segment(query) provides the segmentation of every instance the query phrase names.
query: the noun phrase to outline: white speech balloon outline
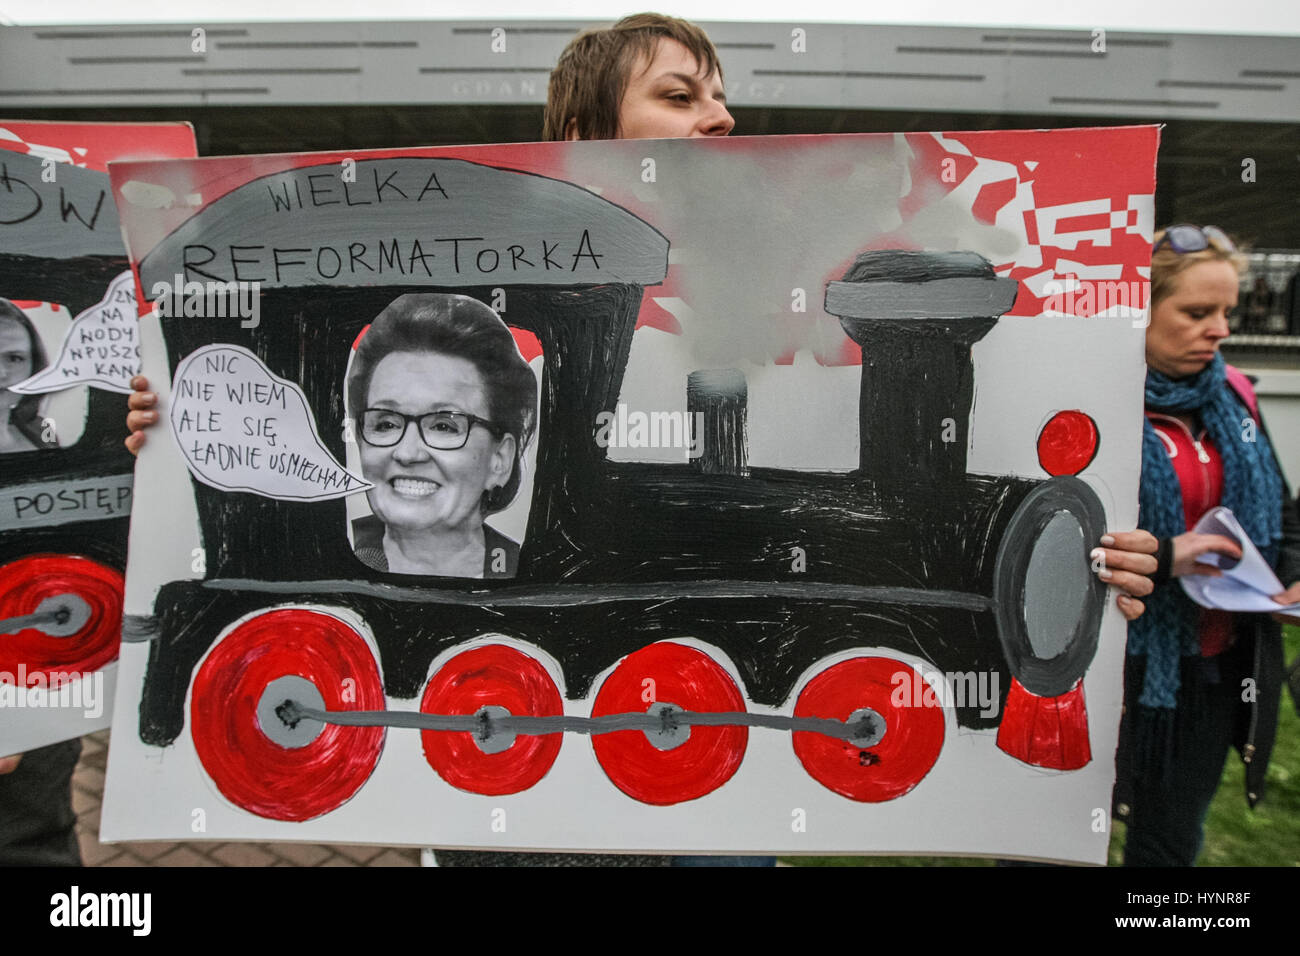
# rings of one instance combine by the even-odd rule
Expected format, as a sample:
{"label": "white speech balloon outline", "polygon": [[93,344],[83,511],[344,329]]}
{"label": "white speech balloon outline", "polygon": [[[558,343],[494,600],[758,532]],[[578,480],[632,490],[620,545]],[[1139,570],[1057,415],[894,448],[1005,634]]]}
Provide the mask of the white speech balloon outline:
{"label": "white speech balloon outline", "polygon": [[372,489],[374,485],[351,472],[330,453],[321,440],[313,414],[298,383],[278,376],[267,367],[256,354],[241,346],[227,343],[214,343],[199,348],[181,360],[172,381],[172,396],[179,396],[179,383],[191,364],[211,353],[229,351],[249,359],[273,381],[287,387],[301,404],[303,417],[309,426],[317,449],[339,470],[354,480],[360,482],[360,486],[346,491],[325,492],[311,496],[276,495],[254,487],[234,487],[220,484],[203,474],[186,453],[176,420],[180,402],[173,398],[169,419],[181,455],[192,475],[205,484],[221,491],[253,493],[274,500],[299,501],[316,501],[342,498]]}
{"label": "white speech balloon outline", "polygon": [[[56,378],[52,387],[42,387],[48,384],[44,380],[53,378],[62,369],[74,333],[80,321],[109,303],[119,288],[125,286],[130,295],[127,321],[135,328],[135,346],[140,347],[140,333],[133,275],[129,269],[115,276],[109,284],[100,300],[77,315],[70,324],[60,347],[58,358],[27,379],[8,388],[20,394],[47,394],[69,388],[85,385],[121,394],[130,394],[132,390],[128,384],[119,384],[95,377],[70,379]],[[138,358],[131,375],[127,377],[127,382],[141,371]]]}

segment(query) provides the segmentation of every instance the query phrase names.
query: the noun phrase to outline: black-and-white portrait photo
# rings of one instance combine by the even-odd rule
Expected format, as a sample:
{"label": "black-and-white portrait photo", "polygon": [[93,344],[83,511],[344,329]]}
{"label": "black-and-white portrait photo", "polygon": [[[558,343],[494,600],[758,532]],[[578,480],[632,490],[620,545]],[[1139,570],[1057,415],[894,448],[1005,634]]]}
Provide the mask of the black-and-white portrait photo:
{"label": "black-and-white portrait photo", "polygon": [[39,334],[27,314],[7,299],[0,299],[0,417],[0,454],[58,447],[57,439],[43,423],[44,395],[24,395],[11,390],[10,386],[24,381],[47,366],[48,359]]}
{"label": "black-and-white portrait photo", "polygon": [[516,574],[520,543],[495,528],[489,520],[514,502],[523,480],[525,456],[537,424],[538,377],[523,357],[510,330],[492,308],[467,296],[432,293],[402,295],[377,315],[356,346],[347,378],[347,401],[363,477],[374,486],[366,493],[371,515],[351,521],[354,554],[370,568],[397,573],[482,578],[510,578]]}

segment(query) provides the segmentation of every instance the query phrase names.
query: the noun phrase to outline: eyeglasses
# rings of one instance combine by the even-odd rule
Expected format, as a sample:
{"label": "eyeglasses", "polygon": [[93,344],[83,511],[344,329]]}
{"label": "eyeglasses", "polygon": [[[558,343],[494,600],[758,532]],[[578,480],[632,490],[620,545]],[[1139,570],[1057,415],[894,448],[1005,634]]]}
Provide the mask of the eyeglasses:
{"label": "eyeglasses", "polygon": [[473,424],[483,426],[499,437],[505,430],[497,423],[464,412],[440,411],[418,415],[408,415],[392,409],[365,409],[362,420],[361,437],[367,444],[377,447],[394,447],[403,440],[411,422],[418,423],[418,431],[425,445],[434,450],[456,450],[465,446]]}
{"label": "eyeglasses", "polygon": [[1167,242],[1176,254],[1182,254],[1201,251],[1213,245],[1222,251],[1231,253],[1237,251],[1234,242],[1218,227],[1210,225],[1203,227],[1187,224],[1169,226],[1160,240],[1153,244],[1152,253],[1156,252]]}

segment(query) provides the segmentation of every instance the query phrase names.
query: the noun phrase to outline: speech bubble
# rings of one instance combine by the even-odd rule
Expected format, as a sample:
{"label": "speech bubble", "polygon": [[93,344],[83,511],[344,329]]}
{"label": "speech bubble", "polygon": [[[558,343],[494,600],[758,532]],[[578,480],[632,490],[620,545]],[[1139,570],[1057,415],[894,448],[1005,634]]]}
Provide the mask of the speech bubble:
{"label": "speech bubble", "polygon": [[173,380],[170,417],[173,431],[190,472],[200,481],[219,490],[249,492],[280,500],[315,501],[342,497],[374,487],[339,464],[321,442],[311,410],[298,384],[274,375],[254,353],[237,345],[213,344],[191,353],[179,363]]}
{"label": "speech bubble", "polygon": [[10,390],[23,394],[42,394],[84,384],[128,395],[131,391],[129,380],[140,371],[139,331],[133,275],[128,269],[113,279],[101,301],[79,314],[71,324],[62,344],[57,361],[20,383],[10,386]]}

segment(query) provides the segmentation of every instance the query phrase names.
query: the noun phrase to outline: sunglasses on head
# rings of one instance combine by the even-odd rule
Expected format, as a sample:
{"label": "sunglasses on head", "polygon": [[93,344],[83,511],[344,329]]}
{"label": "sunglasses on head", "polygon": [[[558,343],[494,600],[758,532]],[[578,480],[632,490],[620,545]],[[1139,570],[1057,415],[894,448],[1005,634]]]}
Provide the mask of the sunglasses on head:
{"label": "sunglasses on head", "polygon": [[1232,240],[1218,227],[1210,225],[1203,227],[1187,224],[1179,224],[1167,228],[1161,239],[1154,243],[1152,249],[1154,255],[1166,242],[1176,254],[1182,254],[1201,251],[1212,245],[1224,252],[1236,252],[1236,247]]}

